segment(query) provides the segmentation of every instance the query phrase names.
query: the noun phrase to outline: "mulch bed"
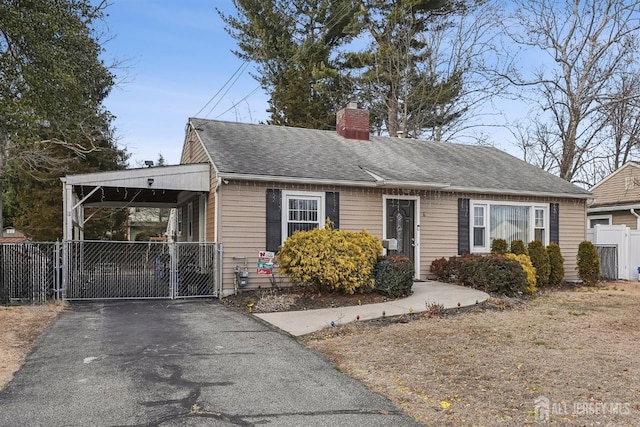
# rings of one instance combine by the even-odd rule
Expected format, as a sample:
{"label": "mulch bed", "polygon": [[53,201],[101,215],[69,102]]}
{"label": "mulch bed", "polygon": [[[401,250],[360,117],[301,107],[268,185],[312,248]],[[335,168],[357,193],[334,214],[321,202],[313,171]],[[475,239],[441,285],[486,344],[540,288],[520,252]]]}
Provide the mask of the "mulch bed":
{"label": "mulch bed", "polygon": [[352,295],[335,292],[318,292],[311,287],[303,286],[294,286],[290,287],[279,287],[243,290],[238,294],[224,298],[222,302],[229,307],[245,312],[262,313],[284,311],[296,311],[360,305],[384,302],[394,300],[374,291],[367,293],[356,293]]}

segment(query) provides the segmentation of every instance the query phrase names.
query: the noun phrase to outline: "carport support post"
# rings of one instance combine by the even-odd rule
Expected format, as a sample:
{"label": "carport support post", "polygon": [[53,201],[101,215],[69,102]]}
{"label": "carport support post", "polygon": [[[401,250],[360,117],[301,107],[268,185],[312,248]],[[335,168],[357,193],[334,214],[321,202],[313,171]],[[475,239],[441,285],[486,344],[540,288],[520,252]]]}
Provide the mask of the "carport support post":
{"label": "carport support post", "polygon": [[84,240],[84,208],[83,203],[89,196],[97,191],[100,187],[94,188],[90,194],[86,196],[81,200],[74,204],[74,202],[78,199],[73,191],[73,185],[69,184],[65,177],[60,178],[63,183],[63,241],[80,240]]}

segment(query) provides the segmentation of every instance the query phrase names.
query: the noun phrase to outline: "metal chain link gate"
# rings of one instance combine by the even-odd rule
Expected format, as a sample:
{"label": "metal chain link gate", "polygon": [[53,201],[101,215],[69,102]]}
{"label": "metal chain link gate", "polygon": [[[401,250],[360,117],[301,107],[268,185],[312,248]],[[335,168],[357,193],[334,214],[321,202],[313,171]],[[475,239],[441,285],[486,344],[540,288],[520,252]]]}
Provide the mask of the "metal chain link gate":
{"label": "metal chain link gate", "polygon": [[213,297],[218,297],[222,266],[222,245],[217,243],[182,242],[66,241],[62,247],[62,263],[63,267],[61,292],[64,300],[135,299]]}

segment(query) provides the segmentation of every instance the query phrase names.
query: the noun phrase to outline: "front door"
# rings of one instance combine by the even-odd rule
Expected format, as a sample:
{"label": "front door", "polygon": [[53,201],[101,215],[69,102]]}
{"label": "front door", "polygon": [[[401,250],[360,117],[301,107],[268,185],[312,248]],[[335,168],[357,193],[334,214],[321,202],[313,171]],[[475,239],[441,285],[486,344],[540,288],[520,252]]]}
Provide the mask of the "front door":
{"label": "front door", "polygon": [[418,244],[416,237],[417,224],[416,223],[416,199],[387,198],[385,203],[386,231],[386,239],[397,239],[397,250],[393,251],[390,250],[386,252],[391,255],[395,254],[408,256],[414,266],[414,272],[416,265],[416,259]]}

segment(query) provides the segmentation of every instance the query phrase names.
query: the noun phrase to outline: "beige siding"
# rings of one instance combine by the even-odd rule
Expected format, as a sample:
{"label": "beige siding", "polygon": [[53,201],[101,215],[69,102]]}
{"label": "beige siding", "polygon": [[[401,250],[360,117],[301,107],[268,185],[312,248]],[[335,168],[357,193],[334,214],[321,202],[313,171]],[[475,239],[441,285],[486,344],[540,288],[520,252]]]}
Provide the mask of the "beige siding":
{"label": "beige siding", "polygon": [[225,294],[229,294],[233,292],[234,267],[237,265],[244,268],[246,258],[246,265],[249,270],[249,288],[270,287],[269,277],[257,275],[256,270],[259,251],[265,250],[266,242],[266,227],[265,222],[266,206],[265,185],[260,184],[236,182],[232,181],[228,184],[223,183],[219,189],[218,200],[220,210],[219,215],[218,241],[224,244],[223,267],[223,286]]}
{"label": "beige siding", "polygon": [[560,239],[559,243],[564,260],[565,270],[565,280],[573,281],[578,279],[576,268],[577,266],[576,258],[579,244],[586,239],[586,201],[582,200],[567,200],[560,202],[559,211],[559,221]]}
{"label": "beige siding", "polygon": [[383,217],[382,192],[378,190],[362,189],[335,189],[340,192],[340,228],[349,231],[360,231],[364,229],[376,237],[382,238],[383,226]]}
{"label": "beige siding", "polygon": [[421,276],[424,278],[429,276],[429,269],[432,261],[443,257],[447,258],[458,254],[458,199],[460,195],[450,193],[430,192],[421,198]]}
{"label": "beige siding", "polygon": [[[224,286],[226,294],[233,289],[233,269],[236,264],[244,268],[245,260],[250,273],[250,288],[271,286],[268,276],[260,276],[255,273],[258,259],[258,252],[264,250],[266,245],[266,227],[265,223],[266,201],[265,193],[267,188],[277,188],[283,190],[299,190],[319,192],[340,191],[340,229],[358,231],[365,229],[375,236],[383,238],[383,194],[403,196],[391,191],[313,186],[299,186],[231,181],[221,186],[219,194],[220,220],[219,239],[224,245]],[[496,197],[435,192],[413,192],[407,196],[420,196],[420,278],[427,277],[431,262],[437,258],[455,256],[458,251],[458,199],[462,197],[476,200],[483,199],[495,201],[532,202],[545,204],[557,201],[560,205],[560,244],[565,260],[566,279],[572,280],[577,278],[575,270],[575,257],[579,243],[585,239],[585,201],[530,198]]]}
{"label": "beige siding", "polygon": [[616,212],[612,212],[612,225],[625,225],[630,228],[635,230],[637,227],[637,218],[629,211],[618,211]]}
{"label": "beige siding", "polygon": [[[608,205],[634,203],[640,201],[640,167],[630,164],[628,164],[592,190],[595,198],[594,205]],[[632,188],[627,188],[629,183],[632,183]]]}
{"label": "beige siding", "polygon": [[196,163],[205,163],[209,161],[206,151],[194,132],[188,132],[183,148],[181,159],[181,164]]}
{"label": "beige siding", "polygon": [[211,189],[207,196],[206,203],[206,225],[205,237],[208,242],[215,242],[216,213],[215,192],[215,181],[216,179],[213,173],[211,175]]}
{"label": "beige siding", "polygon": [[457,209],[459,197],[475,200],[482,200],[536,203],[547,204],[553,202],[559,202],[560,206],[560,244],[565,260],[565,277],[568,281],[577,279],[575,258],[579,243],[586,239],[585,211],[587,202],[580,200],[576,201],[570,200],[553,200],[534,198],[520,198],[504,196],[485,196],[473,194],[458,194],[434,192],[422,197],[421,202],[421,271],[424,278],[428,276],[430,264],[434,259],[458,255],[458,229],[457,222],[458,214]]}
{"label": "beige siding", "polygon": [[224,245],[224,289],[233,289],[233,270],[236,265],[244,267],[245,256],[250,274],[249,287],[271,287],[269,277],[255,274],[259,252],[266,249],[266,226],[265,221],[267,188],[278,188],[284,190],[300,190],[317,192],[340,191],[340,229],[358,231],[365,229],[377,237],[382,237],[382,193],[377,190],[343,189],[333,187],[311,186],[276,186],[263,183],[231,182],[221,186],[218,202],[221,208],[219,239]]}
{"label": "beige siding", "polygon": [[[206,201],[205,224],[198,224],[198,227],[202,226],[205,227],[205,238],[209,243],[214,241],[216,211],[215,200],[215,188],[217,177],[214,168],[211,166],[210,181],[210,190],[207,196]],[[194,132],[189,132],[183,146],[181,161],[182,164],[199,163],[208,163],[209,159],[205,150]],[[199,202],[196,198],[194,201],[194,212],[198,212]],[[194,229],[194,240],[197,240],[199,235]],[[187,240],[184,232],[182,240]],[[186,205],[184,205],[184,211],[186,215]],[[198,221],[199,215],[195,220]]]}

